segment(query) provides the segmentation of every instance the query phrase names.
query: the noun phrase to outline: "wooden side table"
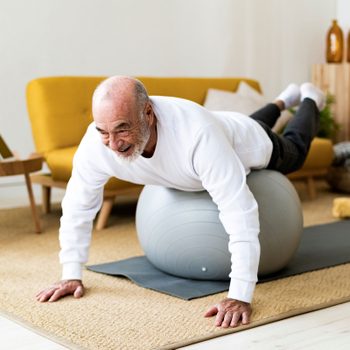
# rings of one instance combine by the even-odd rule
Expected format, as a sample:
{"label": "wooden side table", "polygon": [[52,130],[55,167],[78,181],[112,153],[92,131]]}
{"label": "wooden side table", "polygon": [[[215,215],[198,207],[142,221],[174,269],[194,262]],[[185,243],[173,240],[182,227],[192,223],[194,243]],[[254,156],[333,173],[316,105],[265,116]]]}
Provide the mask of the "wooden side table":
{"label": "wooden side table", "polygon": [[16,159],[6,160],[0,161],[0,176],[24,175],[29,198],[30,204],[35,226],[35,233],[41,233],[41,227],[39,218],[37,212],[34,198],[32,188],[30,177],[30,173],[41,170],[43,162],[43,157],[34,155],[24,160]]}

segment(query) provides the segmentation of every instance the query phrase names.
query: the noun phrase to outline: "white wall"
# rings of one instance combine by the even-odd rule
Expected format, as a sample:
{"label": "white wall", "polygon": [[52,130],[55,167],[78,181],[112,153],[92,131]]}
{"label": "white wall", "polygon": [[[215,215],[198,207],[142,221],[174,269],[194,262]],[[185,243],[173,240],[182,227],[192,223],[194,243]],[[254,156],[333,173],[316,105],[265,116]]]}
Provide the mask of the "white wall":
{"label": "white wall", "polygon": [[325,42],[326,34],[336,10],[336,1],[330,0],[266,0],[262,1],[256,0],[248,0],[250,8],[249,13],[246,17],[250,24],[251,29],[247,54],[249,61],[247,69],[248,74],[261,81],[265,93],[271,98],[276,97],[279,91],[285,87],[289,82],[301,83],[310,79],[311,75],[311,64],[316,63],[325,63]]}
{"label": "white wall", "polygon": [[233,72],[238,74],[243,71],[242,60],[230,62],[232,57],[231,46],[234,21],[239,27],[243,22],[243,18],[238,15],[243,12],[244,5],[240,1],[222,0],[209,1],[193,0],[175,0],[171,1],[157,0],[59,0],[0,0],[0,32],[1,62],[0,66],[1,130],[11,147],[17,149],[22,153],[33,149],[25,105],[25,86],[30,79],[47,75],[109,75],[114,74],[147,75],[195,75],[224,75],[227,66],[236,62]]}
{"label": "white wall", "polygon": [[0,130],[12,149],[16,149],[23,157],[34,150],[25,104],[25,88],[28,81],[37,77],[53,75],[109,75],[116,74],[174,76],[248,76],[259,80],[267,97],[272,98],[291,81],[299,83],[310,78],[310,68],[312,63],[324,62],[325,34],[332,19],[337,14],[337,0],[133,0],[0,0],[0,106]]}
{"label": "white wall", "polygon": [[336,17],[338,20],[338,22],[341,27],[343,31],[345,42],[345,50],[347,50],[346,40],[347,38],[348,33],[350,29],[350,1],[348,0],[338,0],[336,6]]}

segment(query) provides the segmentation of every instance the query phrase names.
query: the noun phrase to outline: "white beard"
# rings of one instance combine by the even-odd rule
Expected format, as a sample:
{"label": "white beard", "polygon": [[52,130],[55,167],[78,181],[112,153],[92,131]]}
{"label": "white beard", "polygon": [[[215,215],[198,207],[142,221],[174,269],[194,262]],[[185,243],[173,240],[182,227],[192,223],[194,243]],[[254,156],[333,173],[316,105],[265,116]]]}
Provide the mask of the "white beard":
{"label": "white beard", "polygon": [[142,129],[141,131],[142,137],[136,145],[135,143],[135,148],[132,154],[128,156],[124,156],[120,154],[117,154],[118,159],[120,160],[122,164],[127,165],[129,165],[136,160],[142,155],[151,135],[151,131],[149,127],[145,124],[142,125]]}

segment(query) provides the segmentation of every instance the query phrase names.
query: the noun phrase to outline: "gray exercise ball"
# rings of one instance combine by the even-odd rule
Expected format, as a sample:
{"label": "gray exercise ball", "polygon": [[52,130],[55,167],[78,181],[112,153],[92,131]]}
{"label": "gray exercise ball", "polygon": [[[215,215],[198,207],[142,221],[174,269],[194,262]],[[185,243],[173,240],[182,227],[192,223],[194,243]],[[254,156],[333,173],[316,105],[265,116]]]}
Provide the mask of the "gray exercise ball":
{"label": "gray exercise ball", "polygon": [[[140,243],[149,261],[159,269],[173,275],[187,278],[207,280],[227,280],[231,269],[231,261],[228,249],[229,238],[220,221],[218,209],[207,192],[186,192],[159,186],[147,185],[143,190],[138,201],[136,213],[136,228]],[[259,209],[261,254],[258,275],[264,275],[271,274],[285,267],[293,257],[299,245],[301,237],[303,224],[302,212],[299,198],[293,186],[285,176],[275,171],[266,170],[252,171],[247,180],[248,185],[257,200]]]}

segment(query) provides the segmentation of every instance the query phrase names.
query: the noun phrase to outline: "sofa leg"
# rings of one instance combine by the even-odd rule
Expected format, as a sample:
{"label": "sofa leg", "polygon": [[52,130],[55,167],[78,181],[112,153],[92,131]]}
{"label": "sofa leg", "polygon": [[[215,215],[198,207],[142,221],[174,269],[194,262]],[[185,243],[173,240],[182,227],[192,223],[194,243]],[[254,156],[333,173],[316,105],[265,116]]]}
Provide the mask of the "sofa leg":
{"label": "sofa leg", "polygon": [[42,205],[43,213],[46,214],[50,213],[51,211],[51,187],[47,186],[42,186]]}
{"label": "sofa leg", "polygon": [[312,176],[308,176],[306,180],[307,181],[307,185],[309,197],[311,199],[315,199],[316,197],[316,189],[314,180]]}
{"label": "sofa leg", "polygon": [[111,210],[113,206],[114,201],[114,197],[109,197],[104,199],[100,212],[98,216],[96,226],[96,230],[101,230],[106,227],[108,218],[110,214]]}

